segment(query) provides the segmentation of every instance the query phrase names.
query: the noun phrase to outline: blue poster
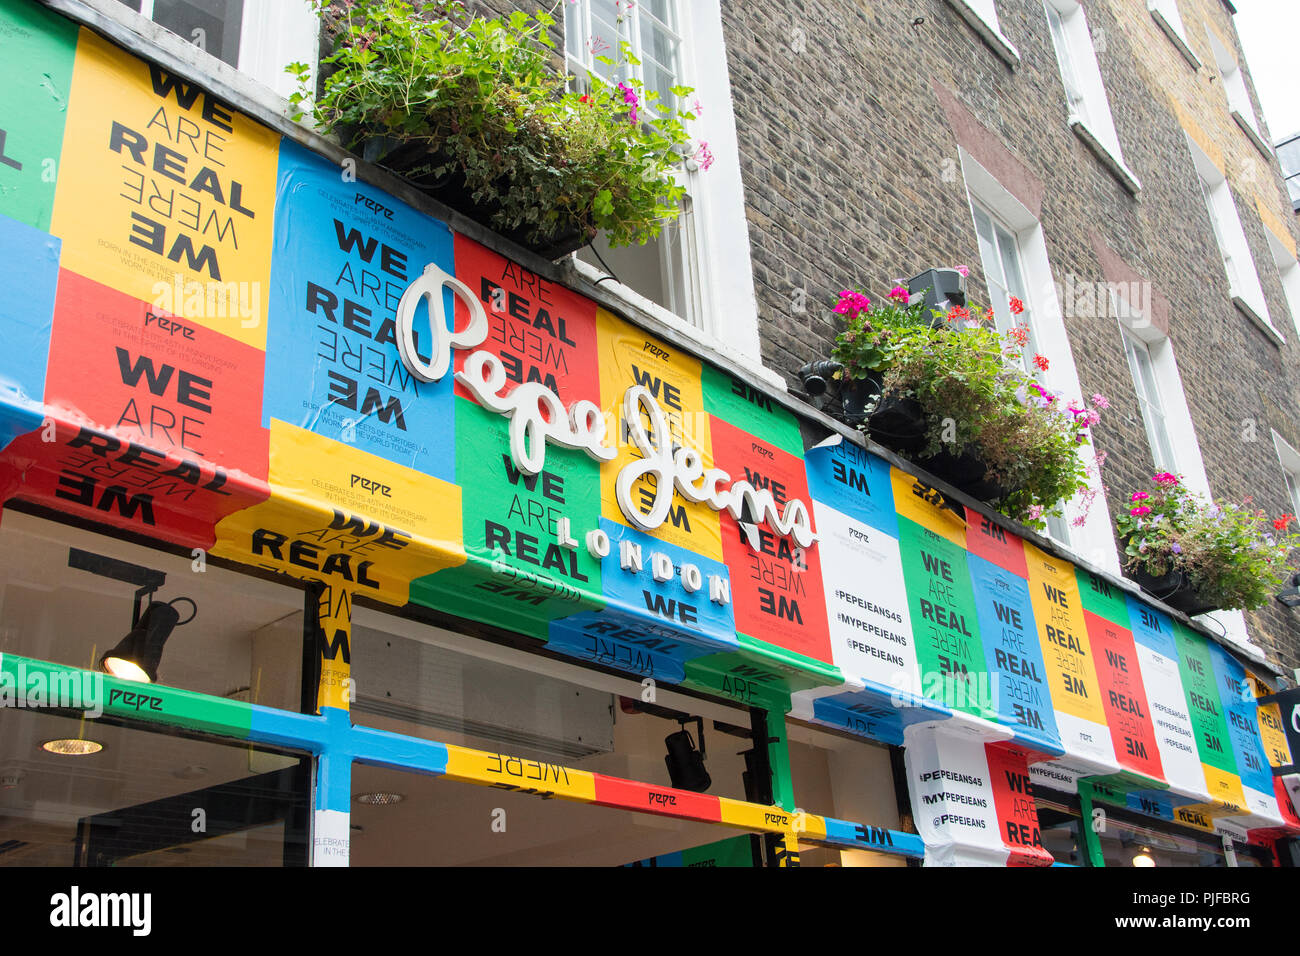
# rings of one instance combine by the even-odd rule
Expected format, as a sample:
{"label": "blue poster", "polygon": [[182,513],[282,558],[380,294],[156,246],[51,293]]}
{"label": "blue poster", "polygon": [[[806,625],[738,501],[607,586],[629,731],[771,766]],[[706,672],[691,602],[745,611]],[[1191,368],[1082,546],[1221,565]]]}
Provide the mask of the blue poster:
{"label": "blue poster", "polygon": [[[275,418],[447,481],[454,481],[453,377],[449,374],[437,383],[420,383],[404,368],[397,349],[394,316],[404,290],[432,261],[450,275],[454,273],[453,239],[449,227],[398,202],[286,139],[282,142],[279,161],[269,308],[263,426]],[[421,302],[415,318],[417,352],[428,356],[427,309]],[[452,292],[444,290],[445,313],[452,315]]]}
{"label": "blue poster", "polygon": [[1027,581],[976,554],[969,554],[967,561],[972,581],[980,631],[999,722],[1013,731],[1018,742],[1054,755],[1064,753],[1057,727],[1042,651],[1035,624]]}

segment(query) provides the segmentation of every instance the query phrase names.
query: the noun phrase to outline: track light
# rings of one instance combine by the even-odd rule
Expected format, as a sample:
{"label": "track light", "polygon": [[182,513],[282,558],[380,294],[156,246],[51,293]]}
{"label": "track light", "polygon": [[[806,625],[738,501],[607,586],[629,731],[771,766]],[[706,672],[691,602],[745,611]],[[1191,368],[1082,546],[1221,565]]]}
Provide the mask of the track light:
{"label": "track light", "polygon": [[[178,598],[169,603],[151,602],[128,634],[101,659],[100,666],[109,675],[123,679],[147,683],[156,683],[163,647],[175,627],[192,621],[198,610],[190,598]],[[174,605],[179,602],[188,602],[194,610],[183,622]]]}
{"label": "track light", "polygon": [[690,718],[680,719],[684,728],[666,737],[665,741],[668,751],[665,761],[670,777],[671,783],[674,788],[695,792],[706,792],[711,785],[711,779],[704,764],[703,718],[695,717],[699,730],[701,750],[696,750],[694,741],[684,725]]}

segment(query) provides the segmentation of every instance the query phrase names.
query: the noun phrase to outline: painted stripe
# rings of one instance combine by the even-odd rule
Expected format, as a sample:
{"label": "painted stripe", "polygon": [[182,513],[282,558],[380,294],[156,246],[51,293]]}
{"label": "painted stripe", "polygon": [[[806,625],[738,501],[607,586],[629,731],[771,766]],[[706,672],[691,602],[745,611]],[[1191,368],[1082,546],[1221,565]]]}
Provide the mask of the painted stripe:
{"label": "painted stripe", "polygon": [[924,857],[925,847],[920,835],[876,827],[872,827],[827,817],[825,821],[826,833],[825,843],[843,848],[868,850],[918,858]]}
{"label": "painted stripe", "polygon": [[719,797],[720,823],[738,828],[768,832],[784,832],[793,828],[793,814],[775,806],[766,806]]}
{"label": "painted stripe", "polygon": [[496,753],[484,752],[453,745],[446,745],[447,755],[445,774],[449,779],[582,802],[595,802],[595,787],[594,776],[591,772],[576,770],[553,764]]}
{"label": "painted stripe", "polygon": [[595,802],[601,805],[713,823],[720,822],[721,816],[718,797],[673,788],[657,787],[635,781],[612,777],[597,773],[593,775],[595,782]]}

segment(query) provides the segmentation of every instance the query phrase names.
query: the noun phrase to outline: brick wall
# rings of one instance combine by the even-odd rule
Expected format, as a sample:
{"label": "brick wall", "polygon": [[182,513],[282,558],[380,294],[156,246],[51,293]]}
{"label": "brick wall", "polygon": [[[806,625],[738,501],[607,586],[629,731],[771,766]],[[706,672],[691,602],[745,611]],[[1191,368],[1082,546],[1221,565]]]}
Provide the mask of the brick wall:
{"label": "brick wall", "polygon": [[[995,176],[1039,217],[1055,283],[1114,281],[1116,269],[1150,282],[1174,351],[1211,486],[1217,495],[1238,500],[1248,494],[1273,514],[1289,508],[1270,434],[1299,435],[1300,350],[1255,203],[1284,212],[1281,178],[1229,116],[1202,23],[1237,44],[1226,9],[1216,0],[1182,0],[1183,20],[1202,65],[1197,72],[1135,0],[1092,1],[1085,5],[1125,162],[1143,184],[1136,200],[1067,125],[1065,96],[1041,0],[998,0],[1000,27],[1021,55],[1014,72],[945,0],[903,5],[863,0],[790,0],[777,4],[723,3],[724,28],[740,145],[765,361],[798,390],[797,369],[806,361],[826,357],[837,328],[828,308],[838,290],[855,284],[883,294],[895,281],[933,265],[970,265],[972,299],[987,299],[958,149],[979,142],[987,155],[1003,154]],[[1097,430],[1097,446],[1109,455],[1104,477],[1113,503],[1151,474],[1151,458],[1116,319],[1108,311],[1092,314],[1059,297],[1083,392],[1108,394],[1114,406]],[[1179,117],[1188,115],[1220,151],[1275,325],[1288,339],[1280,348],[1233,306]],[[1300,629],[1294,612],[1275,604],[1248,617],[1253,637],[1286,670],[1300,665]]]}

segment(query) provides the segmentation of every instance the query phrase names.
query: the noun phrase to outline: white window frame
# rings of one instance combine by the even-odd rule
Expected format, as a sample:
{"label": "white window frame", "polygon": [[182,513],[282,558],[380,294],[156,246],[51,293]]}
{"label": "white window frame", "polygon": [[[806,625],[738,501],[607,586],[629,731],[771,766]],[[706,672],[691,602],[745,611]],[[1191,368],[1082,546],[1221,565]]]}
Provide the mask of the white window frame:
{"label": "white window frame", "polygon": [[[1155,470],[1177,474],[1180,470],[1180,461],[1169,428],[1169,418],[1161,389],[1157,363],[1150,344],[1124,328],[1121,321],[1121,335]],[[1167,340],[1157,343],[1157,347],[1172,353]],[[1143,363],[1148,374],[1144,375]]]}
{"label": "white window frame", "polygon": [[1212,232],[1228,281],[1231,301],[1279,346],[1286,341],[1272,322],[1255,263],[1225,176],[1191,138],[1185,134],[1198,178]]}
{"label": "white window frame", "polygon": [[[306,62],[314,79],[317,74],[319,43],[319,21],[307,0],[244,0],[238,66],[234,67],[196,47],[188,38],[182,37],[154,23],[151,16],[155,0],[142,0],[142,13],[137,13],[118,0],[81,0],[89,7],[147,39],[176,52],[190,51],[208,60],[207,71],[232,82],[238,77],[251,79],[257,86],[234,82],[230,85],[256,102],[288,116],[293,111],[287,102],[290,95],[298,90],[298,80],[284,70],[287,65],[294,62]],[[274,94],[274,99],[267,98],[265,91]]]}
{"label": "white window frame", "polygon": [[1300,452],[1283,439],[1276,430],[1271,430],[1275,449],[1283,476],[1283,482],[1287,497],[1291,505],[1291,514],[1300,515]]}
{"label": "white window frame", "polygon": [[1234,55],[1219,40],[1207,23],[1206,33],[1215,63],[1219,73],[1229,112],[1237,124],[1261,153],[1268,159],[1272,159],[1272,151],[1263,137],[1245,81],[1244,75]]}
{"label": "white window frame", "polygon": [[[1023,301],[1031,317],[1033,342],[1037,352],[1048,359],[1048,370],[1040,376],[1044,386],[1069,398],[1084,398],[1066,329],[1057,286],[1052,275],[1043,229],[1036,217],[984,167],[963,148],[958,148],[975,230],[974,209],[978,206],[1000,220],[1016,241],[1023,278],[1028,295]],[[1075,528],[1069,521],[1078,515],[1078,508],[1067,501],[1064,520],[1052,538],[1093,565],[1118,574],[1120,568],[1106,503],[1105,491],[1096,467],[1095,448],[1090,444],[1080,448],[1091,474],[1087,482],[1096,497],[1083,525]]]}
{"label": "white window frame", "polygon": [[1266,227],[1265,234],[1279,277],[1296,332],[1300,336],[1300,264],[1295,255]]}
{"label": "white window frame", "polygon": [[1177,0],[1147,0],[1147,7],[1155,21],[1193,68],[1198,70],[1200,66],[1199,59],[1192,50],[1177,5]]}
{"label": "white window frame", "polygon": [[1101,74],[1091,34],[1082,5],[1075,0],[1042,0],[1067,100],[1068,123],[1128,191],[1136,196],[1142,186],[1135,175],[1125,164]]}
{"label": "white window frame", "polygon": [[[1129,335],[1144,344],[1151,359],[1155,382],[1163,405],[1165,428],[1177,465],[1175,473],[1181,475],[1184,487],[1210,500],[1212,495],[1194,424],[1181,380],[1172,343],[1133,302],[1124,301],[1123,308],[1117,308],[1122,335]],[[1226,637],[1254,659],[1264,660],[1263,652],[1251,642],[1243,614],[1239,611],[1216,611],[1197,616],[1222,630]]]}
{"label": "white window frame", "polygon": [[720,0],[677,0],[682,41],[679,51],[680,84],[693,87],[703,109],[691,131],[696,140],[708,142],[714,161],[709,170],[686,170],[692,208],[696,316],[681,316],[641,295],[626,285],[610,280],[605,270],[574,257],[569,260],[577,274],[703,346],[740,364],[767,383],[783,390],[787,387],[783,376],[763,366],[753,272],[738,143],[722,29]]}
{"label": "white window frame", "polygon": [[1016,48],[1001,31],[996,8],[996,0],[948,0],[953,7],[962,17],[1013,70],[1019,67],[1020,56]]}

